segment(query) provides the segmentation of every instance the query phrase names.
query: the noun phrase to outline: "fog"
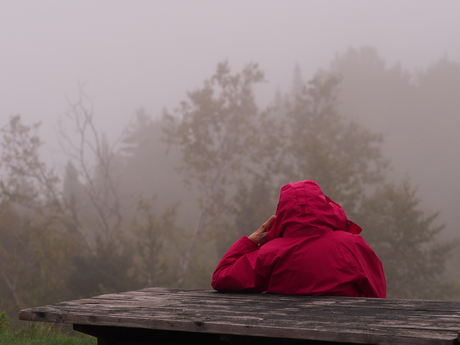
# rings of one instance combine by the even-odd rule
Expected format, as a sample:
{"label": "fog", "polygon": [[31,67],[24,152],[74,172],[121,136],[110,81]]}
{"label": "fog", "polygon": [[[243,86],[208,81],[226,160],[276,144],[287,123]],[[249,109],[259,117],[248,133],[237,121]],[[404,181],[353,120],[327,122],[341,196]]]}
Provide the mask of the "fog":
{"label": "fog", "polygon": [[[350,47],[373,46],[389,67],[398,63],[403,69],[415,74],[443,58],[460,64],[459,22],[460,6],[459,1],[247,1],[80,1],[2,1],[0,5],[0,42],[1,46],[0,81],[0,126],[6,124],[10,116],[20,113],[26,123],[43,122],[40,133],[46,144],[42,153],[48,164],[62,170],[66,162],[60,152],[56,136],[56,122],[77,97],[79,85],[84,85],[84,92],[92,99],[98,127],[111,139],[117,137],[139,108],[143,107],[153,117],[160,116],[164,108],[174,109],[189,91],[196,89],[212,74],[218,62],[228,60],[233,69],[240,70],[247,62],[257,62],[265,73],[266,84],[256,93],[261,104],[270,102],[277,89],[290,90],[295,63],[299,65],[304,79],[308,80],[319,68],[328,68],[337,54],[342,54]],[[412,143],[405,147],[393,147],[395,169],[402,175],[416,171],[419,167],[411,166],[411,160],[395,157],[398,151],[411,152]],[[423,193],[424,176],[445,180],[441,166],[425,168],[434,170],[413,179],[414,184],[421,186],[421,198],[428,198]],[[376,131],[381,131],[391,139],[393,125],[363,118],[362,123]],[[436,203],[427,205],[435,210],[442,210]],[[443,195],[430,196],[442,201]],[[393,152],[386,152],[391,161]],[[449,179],[455,182],[454,171]]]}
{"label": "fog", "polygon": [[[0,305],[13,315],[21,305],[44,304],[114,291],[126,291],[151,286],[209,288],[210,277],[223,254],[239,237],[250,234],[275,211],[281,184],[306,178],[317,180],[324,193],[342,205],[349,218],[364,227],[362,235],[384,263],[389,298],[460,299],[459,248],[451,239],[458,238],[460,146],[460,1],[268,1],[117,1],[113,0],[41,1],[0,1],[0,176],[0,263]],[[36,155],[37,141],[27,126],[38,122],[43,145]],[[109,146],[120,137],[119,146]],[[188,178],[190,190],[182,183]],[[72,132],[80,124],[81,132]]]}
{"label": "fog", "polygon": [[344,51],[348,46],[374,45],[389,64],[397,62],[411,70],[424,68],[444,55],[455,61],[460,61],[460,47],[458,43],[460,4],[456,1],[437,2],[433,1],[226,1],[133,1],[128,3],[120,1],[3,1],[0,5],[0,39],[2,50],[0,69],[0,111],[3,123],[9,115],[19,113],[29,120],[42,120],[47,128],[67,106],[67,99],[75,97],[78,82],[86,82],[86,92],[93,98],[98,116],[102,121],[110,119],[114,133],[122,127],[136,108],[143,107],[156,114],[164,107],[174,107],[187,91],[193,89],[212,73],[218,62],[227,59],[235,69],[250,61],[259,63],[272,90],[289,85],[295,62],[299,64],[306,78],[321,67],[327,67],[334,54]]}

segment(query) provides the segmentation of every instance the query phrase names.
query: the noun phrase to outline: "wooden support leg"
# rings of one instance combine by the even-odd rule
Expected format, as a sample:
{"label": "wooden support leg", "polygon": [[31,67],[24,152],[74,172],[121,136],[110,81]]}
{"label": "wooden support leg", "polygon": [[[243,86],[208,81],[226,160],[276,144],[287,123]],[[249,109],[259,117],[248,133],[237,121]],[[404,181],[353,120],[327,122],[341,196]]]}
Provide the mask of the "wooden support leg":
{"label": "wooden support leg", "polygon": [[97,337],[97,345],[113,345],[116,343],[112,340],[104,337]]}

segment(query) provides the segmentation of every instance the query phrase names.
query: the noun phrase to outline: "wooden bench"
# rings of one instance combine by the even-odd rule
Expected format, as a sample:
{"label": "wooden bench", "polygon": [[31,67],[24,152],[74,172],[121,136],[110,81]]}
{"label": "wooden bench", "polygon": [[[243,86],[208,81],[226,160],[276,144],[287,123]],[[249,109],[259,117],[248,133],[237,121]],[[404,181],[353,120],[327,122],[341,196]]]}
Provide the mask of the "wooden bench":
{"label": "wooden bench", "polygon": [[75,330],[97,337],[99,345],[158,344],[326,344],[322,342],[373,344],[459,344],[460,302],[335,297],[294,296],[263,294],[220,293],[208,290],[195,291],[158,288],[149,288],[138,291],[111,294],[22,310],[19,315],[20,320],[73,324]]}

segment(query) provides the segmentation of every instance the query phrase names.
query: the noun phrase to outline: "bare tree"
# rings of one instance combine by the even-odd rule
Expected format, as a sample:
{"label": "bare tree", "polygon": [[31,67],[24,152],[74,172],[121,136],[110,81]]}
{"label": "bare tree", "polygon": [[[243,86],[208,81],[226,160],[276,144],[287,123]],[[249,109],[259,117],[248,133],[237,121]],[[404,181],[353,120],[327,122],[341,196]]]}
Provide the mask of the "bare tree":
{"label": "bare tree", "polygon": [[[69,105],[67,113],[59,120],[59,133],[61,145],[65,153],[75,164],[78,177],[82,179],[82,184],[87,201],[94,212],[98,231],[97,235],[106,243],[114,243],[118,241],[124,225],[124,220],[118,188],[118,183],[115,170],[116,170],[117,156],[115,150],[119,140],[115,140],[113,144],[109,144],[105,137],[99,133],[94,123],[94,108],[92,100],[84,93],[83,86],[80,85],[78,99]],[[77,209],[70,207],[72,218],[78,225],[78,229],[82,229]],[[85,233],[85,243],[93,254],[95,250],[94,243],[89,238],[89,234]],[[68,125],[72,126],[71,130],[67,129]]]}
{"label": "bare tree", "polygon": [[20,115],[12,116],[8,125],[0,129],[2,136],[0,162],[1,171],[0,186],[0,275],[18,307],[22,306],[24,301],[24,295],[37,295],[39,287],[32,293],[26,291],[25,287],[32,279],[29,274],[33,265],[41,270],[48,281],[54,279],[49,275],[43,273],[51,271],[46,262],[40,260],[43,256],[54,257],[50,252],[54,250],[53,244],[65,246],[65,237],[62,232],[69,220],[66,210],[62,205],[58,178],[52,169],[48,169],[43,161],[41,161],[38,153],[42,143],[38,135],[39,123],[30,126],[22,124]]}

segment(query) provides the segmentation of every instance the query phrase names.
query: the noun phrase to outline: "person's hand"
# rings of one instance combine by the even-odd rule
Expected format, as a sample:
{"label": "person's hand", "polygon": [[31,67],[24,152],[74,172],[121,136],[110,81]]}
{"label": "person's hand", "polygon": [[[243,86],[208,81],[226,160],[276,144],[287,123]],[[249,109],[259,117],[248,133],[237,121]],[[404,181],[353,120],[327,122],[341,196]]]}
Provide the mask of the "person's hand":
{"label": "person's hand", "polygon": [[276,216],[272,215],[265,223],[263,223],[261,227],[249,236],[249,240],[250,238],[254,243],[259,245],[265,241],[265,238],[268,232],[271,228],[275,220]]}

